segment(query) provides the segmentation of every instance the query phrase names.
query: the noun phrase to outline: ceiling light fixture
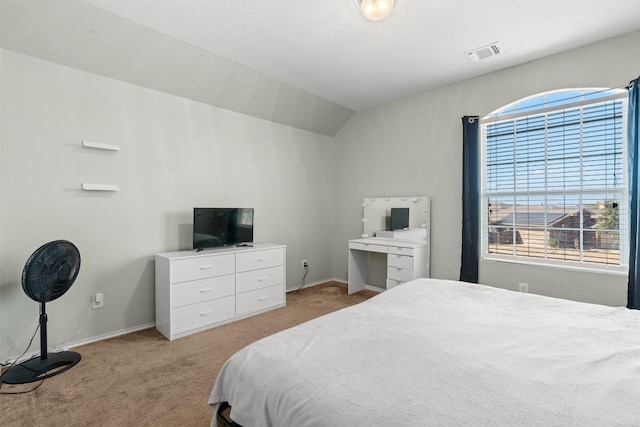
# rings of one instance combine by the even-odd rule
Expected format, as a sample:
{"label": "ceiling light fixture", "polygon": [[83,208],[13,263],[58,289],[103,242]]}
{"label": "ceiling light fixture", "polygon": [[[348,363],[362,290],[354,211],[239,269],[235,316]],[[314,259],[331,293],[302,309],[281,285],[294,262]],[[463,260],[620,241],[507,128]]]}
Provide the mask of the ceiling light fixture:
{"label": "ceiling light fixture", "polygon": [[370,20],[381,20],[387,17],[391,12],[394,6],[394,0],[355,0],[357,6],[365,17]]}

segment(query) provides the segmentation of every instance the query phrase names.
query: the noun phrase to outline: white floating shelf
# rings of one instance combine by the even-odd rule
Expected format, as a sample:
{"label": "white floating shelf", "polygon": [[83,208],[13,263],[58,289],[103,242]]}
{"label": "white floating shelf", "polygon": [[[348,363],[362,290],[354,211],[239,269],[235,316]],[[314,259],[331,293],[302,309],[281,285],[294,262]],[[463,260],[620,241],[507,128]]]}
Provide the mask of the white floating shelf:
{"label": "white floating shelf", "polygon": [[110,184],[96,184],[82,183],[82,190],[89,191],[119,191],[120,189],[118,185]]}
{"label": "white floating shelf", "polygon": [[119,151],[120,147],[115,145],[109,144],[99,143],[83,140],[82,142],[82,146],[88,148],[92,148],[104,150],[115,151]]}

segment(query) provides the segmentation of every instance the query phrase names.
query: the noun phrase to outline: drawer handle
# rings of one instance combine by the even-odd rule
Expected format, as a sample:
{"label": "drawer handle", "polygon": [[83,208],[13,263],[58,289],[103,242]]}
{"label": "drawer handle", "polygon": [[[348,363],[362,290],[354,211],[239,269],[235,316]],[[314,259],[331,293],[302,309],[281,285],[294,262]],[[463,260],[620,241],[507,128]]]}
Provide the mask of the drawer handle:
{"label": "drawer handle", "polygon": [[266,257],[260,257],[262,258],[257,258],[257,261],[262,262],[266,261],[269,259]]}
{"label": "drawer handle", "polygon": [[264,297],[258,297],[257,300],[259,301],[263,301],[267,299],[267,296],[262,296]]}
{"label": "drawer handle", "polygon": [[207,265],[203,266],[198,267],[202,270],[207,270],[212,268],[214,266],[210,265]]}
{"label": "drawer handle", "polygon": [[199,290],[201,291],[199,292],[204,293],[209,292],[213,290],[213,288],[204,288]]}
{"label": "drawer handle", "polygon": [[199,316],[206,316],[212,314],[213,311],[212,310],[208,310],[206,311],[198,313],[201,315]]}
{"label": "drawer handle", "polygon": [[260,281],[261,282],[266,280],[268,278],[266,277],[259,277],[258,276],[257,281]]}

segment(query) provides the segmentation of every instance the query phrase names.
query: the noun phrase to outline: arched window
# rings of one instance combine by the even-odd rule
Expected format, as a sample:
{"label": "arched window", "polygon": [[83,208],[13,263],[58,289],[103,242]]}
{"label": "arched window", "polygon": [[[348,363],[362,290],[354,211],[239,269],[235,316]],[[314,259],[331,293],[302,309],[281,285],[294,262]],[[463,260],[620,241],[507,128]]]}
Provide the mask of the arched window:
{"label": "arched window", "polygon": [[628,185],[626,161],[626,90],[609,90],[573,89],[535,95],[506,106],[481,119],[482,142],[481,189],[482,258],[487,259],[559,265],[571,267],[626,271],[628,248]]}

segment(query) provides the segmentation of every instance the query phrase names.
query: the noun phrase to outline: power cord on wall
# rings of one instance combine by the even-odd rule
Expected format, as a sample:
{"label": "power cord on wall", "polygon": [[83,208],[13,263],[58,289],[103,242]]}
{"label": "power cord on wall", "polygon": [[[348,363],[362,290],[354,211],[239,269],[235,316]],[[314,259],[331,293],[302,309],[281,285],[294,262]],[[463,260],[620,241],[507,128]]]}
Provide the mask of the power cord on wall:
{"label": "power cord on wall", "polygon": [[300,284],[298,288],[290,292],[291,293],[297,293],[304,287],[306,278],[308,273],[310,269],[309,265],[306,263],[305,262],[304,271],[305,271]]}
{"label": "power cord on wall", "polygon": [[[40,325],[38,324],[31,338],[27,347],[23,353],[11,363],[9,367],[5,369],[0,378],[0,394],[13,395],[30,393],[34,391],[41,386],[44,382],[44,380],[41,380],[40,383],[31,389],[25,391],[13,392],[9,392],[1,391],[3,383],[2,379],[6,373],[27,353],[30,348],[37,333],[39,329]],[[33,357],[38,357],[37,355]]]}

